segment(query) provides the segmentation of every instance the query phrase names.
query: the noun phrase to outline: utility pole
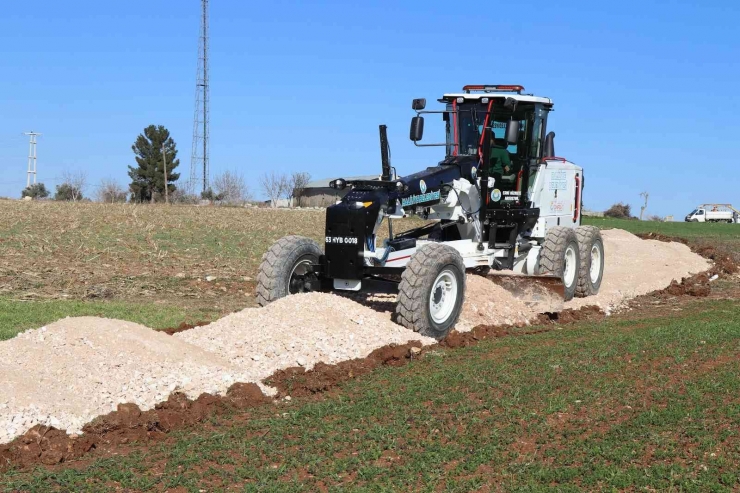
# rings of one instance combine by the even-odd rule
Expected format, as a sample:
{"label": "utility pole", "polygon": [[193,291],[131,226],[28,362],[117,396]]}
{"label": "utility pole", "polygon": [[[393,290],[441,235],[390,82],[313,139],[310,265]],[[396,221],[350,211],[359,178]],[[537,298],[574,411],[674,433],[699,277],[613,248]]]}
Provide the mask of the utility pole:
{"label": "utility pole", "polygon": [[206,191],[209,187],[209,64],[209,19],[208,8],[209,0],[201,0],[201,22],[198,53],[198,64],[196,82],[195,113],[194,115],[190,181],[191,189],[195,190],[197,184],[202,183],[202,191]]}
{"label": "utility pole", "polygon": [[642,221],[644,212],[646,210],[648,202],[649,194],[648,192],[644,192],[640,193],[640,196],[644,198],[644,204],[641,208],[640,216],[640,220]]}
{"label": "utility pole", "polygon": [[169,204],[168,193],[168,180],[167,171],[166,150],[164,142],[161,149],[163,158],[164,170],[164,178],[165,196],[165,200],[166,204]]}
{"label": "utility pole", "polygon": [[43,134],[32,132],[27,132],[24,134],[30,136],[30,146],[28,159],[27,182],[27,189],[31,184],[31,175],[33,175],[33,184],[36,184],[37,166],[36,137]]}

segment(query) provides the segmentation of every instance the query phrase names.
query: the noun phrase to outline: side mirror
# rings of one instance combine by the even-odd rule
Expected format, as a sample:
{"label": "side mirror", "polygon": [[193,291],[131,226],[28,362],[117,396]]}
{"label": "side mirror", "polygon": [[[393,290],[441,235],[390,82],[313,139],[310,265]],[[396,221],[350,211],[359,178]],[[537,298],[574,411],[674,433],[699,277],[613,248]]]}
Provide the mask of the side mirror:
{"label": "side mirror", "polygon": [[420,116],[412,117],[410,129],[410,140],[416,142],[420,141],[422,140],[424,125],[424,118]]}
{"label": "side mirror", "polygon": [[507,122],[506,129],[506,140],[508,144],[516,144],[518,141],[519,131],[520,125],[519,121],[513,120]]}
{"label": "side mirror", "polygon": [[412,102],[412,109],[416,111],[424,110],[426,105],[426,99],[424,98],[417,98],[419,99],[414,99]]}

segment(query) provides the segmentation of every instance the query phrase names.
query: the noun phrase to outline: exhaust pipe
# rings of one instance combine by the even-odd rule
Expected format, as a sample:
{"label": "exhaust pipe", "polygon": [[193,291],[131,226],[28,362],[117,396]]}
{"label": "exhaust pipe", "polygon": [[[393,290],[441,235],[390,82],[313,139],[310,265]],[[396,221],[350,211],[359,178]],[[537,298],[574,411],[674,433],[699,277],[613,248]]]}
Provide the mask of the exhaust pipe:
{"label": "exhaust pipe", "polygon": [[382,169],[381,180],[386,181],[391,181],[391,170],[390,157],[389,146],[387,136],[387,125],[380,125],[379,128],[380,137],[381,157]]}
{"label": "exhaust pipe", "polygon": [[544,147],[544,157],[552,157],[556,156],[555,151],[554,145],[555,133],[551,131],[546,136]]}

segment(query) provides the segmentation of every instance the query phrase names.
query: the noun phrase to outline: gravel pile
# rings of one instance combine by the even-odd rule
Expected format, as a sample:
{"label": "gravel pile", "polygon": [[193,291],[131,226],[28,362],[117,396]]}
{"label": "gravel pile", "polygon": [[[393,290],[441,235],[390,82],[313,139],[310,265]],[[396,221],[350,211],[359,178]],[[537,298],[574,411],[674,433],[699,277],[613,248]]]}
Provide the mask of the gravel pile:
{"label": "gravel pile", "polygon": [[394,343],[402,344],[416,339],[427,345],[437,341],[419,335],[393,323],[387,313],[378,312],[344,297],[331,294],[317,293],[308,293],[281,299],[263,308],[253,308],[229,315],[209,325],[178,333],[174,337],[216,354],[245,370],[249,375],[249,381],[258,382],[274,373],[277,369],[300,366],[310,369],[318,362],[335,363],[346,360],[365,357],[375,349]]}
{"label": "gravel pile", "polygon": [[0,343],[0,373],[3,377],[0,393],[0,443],[6,443],[37,423],[67,430],[71,433],[79,433],[83,425],[99,415],[113,411],[119,403],[135,403],[143,409],[149,409],[178,389],[194,399],[203,392],[222,393],[235,382],[247,379],[248,375],[218,356],[141,325],[123,321],[88,317],[64,319],[39,329],[27,331],[8,341]]}
{"label": "gravel pile", "polygon": [[[311,368],[318,362],[332,363],[364,357],[378,347],[415,340],[428,344],[435,343],[391,322],[394,296],[382,295],[362,298],[312,293],[284,298],[262,309],[248,309],[204,326],[170,336],[130,322],[89,317],[65,319],[36,330],[28,331],[0,344],[0,375],[4,376],[0,392],[0,443],[8,442],[38,423],[76,433],[96,416],[113,411],[119,403],[135,403],[146,411],[178,389],[193,399],[204,392],[222,394],[235,382],[255,382],[268,391],[260,381],[278,370],[296,366]],[[478,325],[525,324],[542,311],[596,304],[609,311],[629,298],[668,286],[670,282],[708,269],[709,263],[682,244],[644,241],[624,231],[612,230],[603,232],[607,263],[599,296],[571,301],[543,300],[542,292],[525,288],[517,294],[516,283],[468,275],[466,301],[457,329],[464,332]]]}
{"label": "gravel pile", "polygon": [[643,240],[632,234],[623,230],[614,229],[602,231],[606,262],[603,280],[599,294],[589,298],[578,298],[565,303],[565,308],[575,309],[588,305],[597,305],[607,312],[622,305],[626,300],[669,286],[672,280],[681,281],[682,278],[708,270],[711,266],[711,262],[692,252],[688,246],[675,242],[668,243],[655,240]]}

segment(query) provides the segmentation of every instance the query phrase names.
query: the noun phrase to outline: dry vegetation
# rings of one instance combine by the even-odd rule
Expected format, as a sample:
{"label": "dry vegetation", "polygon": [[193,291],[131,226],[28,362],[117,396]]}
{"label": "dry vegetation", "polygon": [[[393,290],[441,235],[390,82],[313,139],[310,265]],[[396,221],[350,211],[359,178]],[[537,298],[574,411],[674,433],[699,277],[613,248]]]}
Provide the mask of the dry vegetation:
{"label": "dry vegetation", "polygon": [[[34,202],[1,202],[0,210],[0,293],[23,299],[65,298],[82,299],[98,298],[182,303],[184,297],[196,304],[218,305],[226,309],[235,309],[252,303],[253,279],[263,253],[273,241],[288,232],[319,238],[323,230],[323,212],[212,207]],[[216,281],[206,282],[207,275],[216,277]]]}
{"label": "dry vegetation", "polygon": [[[313,210],[275,210],[251,208],[2,201],[0,205],[0,295],[25,300],[61,299],[103,299],[165,303],[175,306],[213,307],[226,312],[254,305],[254,281],[262,255],[273,241],[287,234],[305,235],[320,241],[324,231],[324,212]],[[205,279],[210,276],[217,278],[210,282]]]}

